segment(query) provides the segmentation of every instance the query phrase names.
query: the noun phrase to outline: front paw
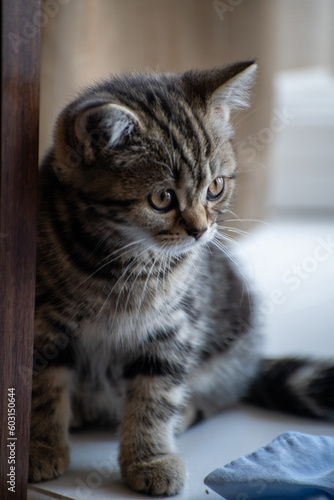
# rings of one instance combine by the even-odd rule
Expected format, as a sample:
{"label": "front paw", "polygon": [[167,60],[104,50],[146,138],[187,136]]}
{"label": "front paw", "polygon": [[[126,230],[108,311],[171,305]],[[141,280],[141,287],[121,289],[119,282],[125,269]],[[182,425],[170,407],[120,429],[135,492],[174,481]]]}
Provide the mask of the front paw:
{"label": "front paw", "polygon": [[29,481],[34,482],[40,482],[40,481],[53,479],[64,473],[69,463],[69,446],[65,445],[61,446],[57,445],[53,446],[38,442],[33,442],[30,444],[29,465]]}
{"label": "front paw", "polygon": [[133,490],[155,496],[173,496],[180,492],[184,485],[186,473],[183,463],[179,458],[173,455],[162,455],[145,462],[133,463],[129,465],[121,464],[122,474],[124,479]]}

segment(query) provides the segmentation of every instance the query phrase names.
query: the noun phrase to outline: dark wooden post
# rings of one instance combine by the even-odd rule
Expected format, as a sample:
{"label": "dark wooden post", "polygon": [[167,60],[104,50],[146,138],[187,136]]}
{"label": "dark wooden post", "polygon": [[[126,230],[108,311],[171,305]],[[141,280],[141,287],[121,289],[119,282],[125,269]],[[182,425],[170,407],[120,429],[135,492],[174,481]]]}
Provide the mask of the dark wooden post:
{"label": "dark wooden post", "polygon": [[1,191],[0,236],[0,412],[1,419],[0,478],[0,499],[27,500],[27,484],[31,397],[31,379],[35,282],[36,236],[37,167],[38,159],[39,81],[40,7],[39,0],[1,0],[1,166],[0,187]]}

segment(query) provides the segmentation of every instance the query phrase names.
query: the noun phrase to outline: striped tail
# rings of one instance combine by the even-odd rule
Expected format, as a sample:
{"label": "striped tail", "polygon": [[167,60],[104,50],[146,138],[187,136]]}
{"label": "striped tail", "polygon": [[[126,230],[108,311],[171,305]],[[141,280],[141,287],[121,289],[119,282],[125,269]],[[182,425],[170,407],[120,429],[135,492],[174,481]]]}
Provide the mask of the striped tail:
{"label": "striped tail", "polygon": [[245,401],[262,407],[305,416],[309,416],[327,420],[334,420],[334,363],[323,360],[315,360],[304,358],[264,359],[261,363],[259,373],[250,388]]}

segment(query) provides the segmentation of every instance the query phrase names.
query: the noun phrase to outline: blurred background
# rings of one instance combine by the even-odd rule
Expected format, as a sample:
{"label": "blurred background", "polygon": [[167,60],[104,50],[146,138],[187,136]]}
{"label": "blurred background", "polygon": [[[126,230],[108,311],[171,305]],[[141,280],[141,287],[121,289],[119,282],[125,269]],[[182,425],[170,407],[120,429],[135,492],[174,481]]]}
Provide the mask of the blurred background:
{"label": "blurred background", "polygon": [[334,1],[328,0],[42,0],[42,53],[40,150],[42,156],[51,143],[54,122],[59,112],[76,94],[79,88],[108,75],[132,70],[181,71],[194,67],[203,68],[256,57],[259,65],[259,74],[250,111],[234,117],[236,132],[236,147],[239,163],[239,193],[235,210],[241,218],[262,219],[273,213],[300,212],[334,213],[334,167]]}

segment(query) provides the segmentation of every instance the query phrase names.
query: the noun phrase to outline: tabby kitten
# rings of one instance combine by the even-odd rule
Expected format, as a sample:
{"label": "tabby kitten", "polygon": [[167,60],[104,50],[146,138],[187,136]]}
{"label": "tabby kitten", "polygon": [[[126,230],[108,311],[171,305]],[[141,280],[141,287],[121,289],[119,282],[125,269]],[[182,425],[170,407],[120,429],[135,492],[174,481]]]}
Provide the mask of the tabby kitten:
{"label": "tabby kitten", "polygon": [[154,495],[176,495],[185,483],[185,467],[175,452],[174,435],[202,417],[207,417],[250,394],[260,402],[271,404],[272,386],[281,381],[286,390],[281,402],[296,410],[328,416],[324,394],[331,392],[323,381],[323,364],[309,366],[307,361],[261,361],[253,300],[224,250],[225,243],[217,222],[228,212],[235,184],[236,162],[231,141],[233,135],[229,119],[230,110],[245,106],[256,66],[250,61],[215,69],[162,75],[153,74],[131,75],[106,81],[86,91],[62,112],[56,126],[54,146],[45,159],[40,172],[40,194],[34,366],[33,376],[30,463],[30,481],[53,479],[64,472],[69,462],[68,428],[98,422],[120,428],[119,464],[125,481],[135,490]]}

